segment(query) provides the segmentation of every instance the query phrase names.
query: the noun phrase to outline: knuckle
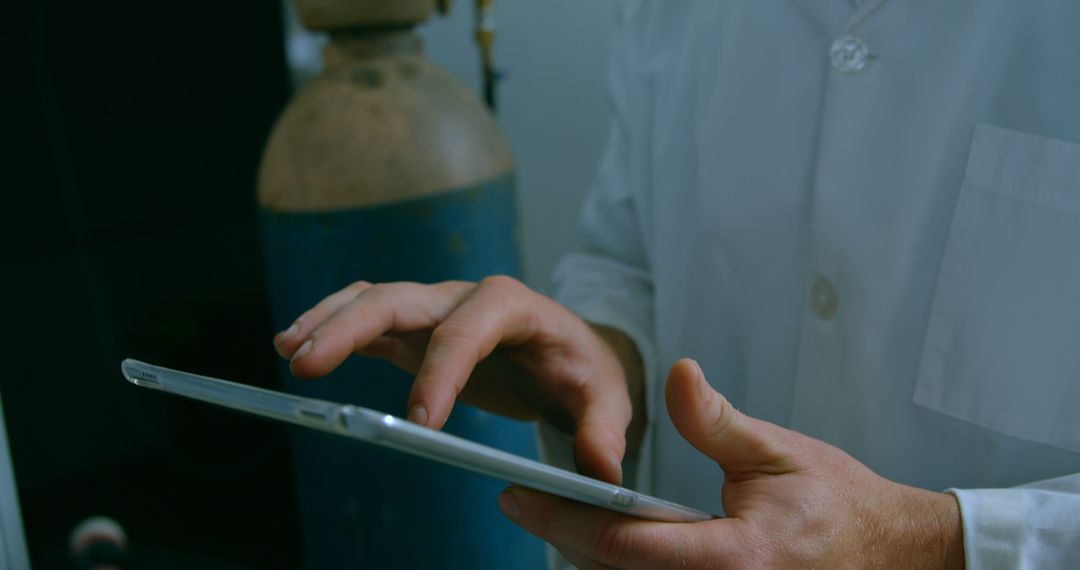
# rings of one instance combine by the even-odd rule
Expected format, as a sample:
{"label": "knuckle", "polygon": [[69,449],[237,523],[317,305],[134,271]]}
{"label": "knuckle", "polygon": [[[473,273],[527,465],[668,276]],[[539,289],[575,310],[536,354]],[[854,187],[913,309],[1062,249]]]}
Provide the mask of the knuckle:
{"label": "knuckle", "polygon": [[372,283],[363,280],[359,280],[352,283],[345,288],[348,290],[358,293],[366,289],[372,285]]}
{"label": "knuckle", "polygon": [[385,295],[392,287],[392,284],[382,283],[378,283],[370,285],[361,292],[366,297],[377,297]]}
{"label": "knuckle", "polygon": [[618,566],[622,564],[630,546],[631,538],[626,526],[615,524],[602,524],[594,529],[588,543],[588,547],[592,558],[607,564]]}
{"label": "knuckle", "polygon": [[476,283],[465,281],[444,281],[430,286],[432,290],[447,294],[456,296],[478,287]]}
{"label": "knuckle", "polygon": [[432,332],[431,341],[437,344],[451,343],[455,344],[472,342],[475,333],[473,328],[468,322],[458,319],[450,319],[437,326]]}
{"label": "knuckle", "polygon": [[450,347],[455,350],[465,351],[473,355],[473,359],[478,362],[481,358],[480,353],[481,348],[474,329],[467,322],[459,320],[448,320],[435,328],[431,333],[430,345],[437,347]]}
{"label": "knuckle", "polygon": [[393,302],[400,303],[412,301],[416,299],[423,294],[425,290],[423,285],[413,282],[401,281],[403,282],[384,282],[372,284],[361,292],[360,296],[369,299],[387,299]]}
{"label": "knuckle", "polygon": [[708,419],[709,425],[709,433],[713,436],[718,437],[722,437],[730,431],[735,425],[738,420],[739,412],[728,402],[721,396],[713,392],[710,396],[713,412],[712,417]]}
{"label": "knuckle", "polygon": [[512,277],[504,275],[494,275],[483,278],[480,283],[480,287],[497,291],[513,291],[523,287],[523,283]]}

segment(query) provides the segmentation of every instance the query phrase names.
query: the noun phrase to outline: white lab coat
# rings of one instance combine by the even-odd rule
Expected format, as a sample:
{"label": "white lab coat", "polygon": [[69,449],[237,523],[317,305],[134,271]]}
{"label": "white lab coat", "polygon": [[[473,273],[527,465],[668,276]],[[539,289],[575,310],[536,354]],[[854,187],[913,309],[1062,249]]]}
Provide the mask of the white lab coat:
{"label": "white lab coat", "polygon": [[[710,381],[741,410],[836,445],[891,480],[935,490],[953,489],[961,503],[968,568],[1059,567],[1080,563],[1080,452],[1080,3],[1075,0],[764,0],[627,1],[618,20],[611,72],[614,119],[608,149],[582,215],[584,249],[566,258],[556,272],[557,298],[589,320],[618,327],[634,338],[647,365],[650,427],[636,482],[643,491],[720,513],[720,473],[713,462],[685,444],[668,420],[661,387],[668,367],[682,355],[698,359]],[[553,461],[568,464],[567,455],[544,430],[544,453]]]}

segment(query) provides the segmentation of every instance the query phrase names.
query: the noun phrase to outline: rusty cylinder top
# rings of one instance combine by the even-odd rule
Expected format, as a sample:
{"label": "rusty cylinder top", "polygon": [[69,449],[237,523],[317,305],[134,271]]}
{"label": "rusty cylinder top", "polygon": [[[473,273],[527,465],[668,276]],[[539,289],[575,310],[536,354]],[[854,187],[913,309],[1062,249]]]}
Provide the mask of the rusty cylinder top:
{"label": "rusty cylinder top", "polygon": [[259,204],[270,211],[313,212],[375,206],[463,188],[509,173],[513,167],[511,154],[492,116],[470,89],[424,56],[420,40],[410,31],[335,33],[326,50],[326,69],[295,96],[277,122],[269,138],[259,172]]}
{"label": "rusty cylinder top", "polygon": [[317,31],[328,31],[361,28],[398,27],[415,25],[429,18],[433,10],[434,0],[292,0],[300,18],[306,28]]}

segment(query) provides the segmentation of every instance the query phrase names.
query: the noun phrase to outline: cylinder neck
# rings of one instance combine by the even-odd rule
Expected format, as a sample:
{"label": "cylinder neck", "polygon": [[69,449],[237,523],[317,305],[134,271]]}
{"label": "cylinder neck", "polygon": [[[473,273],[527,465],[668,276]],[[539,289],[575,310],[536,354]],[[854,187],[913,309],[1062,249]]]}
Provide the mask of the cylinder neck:
{"label": "cylinder neck", "polygon": [[326,69],[334,69],[350,61],[388,55],[419,54],[423,51],[422,41],[410,26],[399,28],[368,28],[343,31],[335,31],[330,34],[330,43],[326,46],[324,54]]}

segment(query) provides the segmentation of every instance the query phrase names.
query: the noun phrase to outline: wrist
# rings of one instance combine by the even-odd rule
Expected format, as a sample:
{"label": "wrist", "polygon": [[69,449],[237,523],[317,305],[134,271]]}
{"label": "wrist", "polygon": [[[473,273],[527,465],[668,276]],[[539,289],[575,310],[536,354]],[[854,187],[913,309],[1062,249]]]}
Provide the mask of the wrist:
{"label": "wrist", "polygon": [[965,566],[965,560],[963,534],[963,528],[958,500],[955,496],[947,493],[925,491],[933,495],[932,500],[937,503],[937,507],[934,511],[937,521],[938,550],[940,554],[941,567],[950,570],[963,570]]}
{"label": "wrist", "polygon": [[888,519],[881,526],[887,528],[882,537],[891,544],[888,548],[874,550],[890,554],[876,566],[934,568],[962,570],[965,566],[962,524],[959,505],[955,497],[948,494],[894,484],[898,489],[892,507],[883,509],[880,514]]}

